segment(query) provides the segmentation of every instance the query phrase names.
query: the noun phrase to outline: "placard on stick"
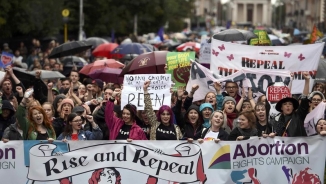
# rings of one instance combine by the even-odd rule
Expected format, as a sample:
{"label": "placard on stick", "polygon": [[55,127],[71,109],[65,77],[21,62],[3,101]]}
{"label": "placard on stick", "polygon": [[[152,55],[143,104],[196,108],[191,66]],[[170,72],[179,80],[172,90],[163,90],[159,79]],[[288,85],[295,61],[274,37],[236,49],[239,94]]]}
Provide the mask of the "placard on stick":
{"label": "placard on stick", "polygon": [[140,74],[138,75],[124,75],[123,89],[121,96],[121,109],[127,104],[132,104],[136,106],[138,110],[144,110],[144,96],[143,85],[145,81],[150,80],[151,83],[148,89],[152,100],[152,105],[154,110],[158,110],[162,105],[166,105],[171,106],[171,95],[170,91],[171,85],[171,74]]}

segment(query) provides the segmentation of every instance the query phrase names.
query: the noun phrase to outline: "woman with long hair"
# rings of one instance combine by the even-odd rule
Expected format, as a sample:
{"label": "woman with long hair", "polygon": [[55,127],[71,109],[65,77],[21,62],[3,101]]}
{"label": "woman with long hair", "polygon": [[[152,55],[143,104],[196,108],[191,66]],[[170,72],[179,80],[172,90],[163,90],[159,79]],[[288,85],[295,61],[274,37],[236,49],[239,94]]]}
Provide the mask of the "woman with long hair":
{"label": "woman with long hair", "polygon": [[259,102],[258,102],[255,107],[254,112],[255,110],[255,115],[257,119],[257,122],[256,127],[259,132],[261,132],[264,137],[268,137],[266,136],[269,135],[271,136],[273,132],[272,126],[268,121],[268,116],[265,103]]}
{"label": "woman with long hair", "polygon": [[92,127],[92,131],[87,131],[89,130],[84,131],[82,127],[83,121],[82,116],[80,116],[75,113],[72,113],[68,115],[67,120],[64,131],[60,135],[57,139],[57,140],[61,140],[65,141],[70,140],[101,140],[103,135],[101,130],[98,126],[94,121],[92,116],[87,115],[86,117],[89,122],[90,122]]}
{"label": "woman with long hair", "polygon": [[54,113],[55,113],[53,105],[49,102],[44,102],[46,103],[43,103],[42,107],[45,112],[46,112],[47,116],[51,122],[53,121],[54,117]]}
{"label": "woman with long hair", "polygon": [[174,123],[174,115],[171,108],[170,107],[165,105],[161,106],[156,115],[152,107],[152,103],[150,98],[150,94],[148,92],[148,88],[150,84],[150,81],[146,81],[143,86],[144,92],[144,96],[145,110],[149,119],[149,122],[151,126],[150,136],[150,140],[178,140],[182,138],[182,134],[180,128],[176,125]]}
{"label": "woman with long hair", "polygon": [[114,108],[114,103],[117,96],[120,95],[120,91],[114,91],[109,99],[106,104],[104,116],[105,116],[105,121],[107,125],[109,132],[109,140],[126,140],[130,142],[130,141],[135,140],[147,140],[146,136],[143,130],[136,123],[136,121],[137,111],[135,106],[130,104],[125,105],[122,112],[122,118],[115,117],[113,112]]}
{"label": "woman with long hair", "polygon": [[251,111],[242,111],[239,115],[238,120],[238,124],[231,132],[228,138],[228,140],[238,140],[236,141],[244,140],[248,139],[253,136],[261,136],[261,132],[258,132],[257,128],[256,130],[256,117],[253,110],[249,110]]}
{"label": "woman with long hair", "polygon": [[57,138],[63,131],[66,123],[67,123],[67,119],[68,115],[72,112],[72,110],[74,107],[74,103],[71,99],[67,98],[64,98],[59,105],[57,110],[59,113],[59,117],[56,117],[52,122],[52,124],[55,130]]}
{"label": "woman with long hair", "polygon": [[27,95],[28,93],[28,89],[25,93],[24,97],[17,109],[16,115],[19,125],[23,132],[23,138],[26,140],[47,140],[52,141],[56,139],[56,135],[54,129],[51,124],[51,123],[42,107],[40,106],[34,106],[29,109],[27,119],[26,118],[26,106],[29,95]]}

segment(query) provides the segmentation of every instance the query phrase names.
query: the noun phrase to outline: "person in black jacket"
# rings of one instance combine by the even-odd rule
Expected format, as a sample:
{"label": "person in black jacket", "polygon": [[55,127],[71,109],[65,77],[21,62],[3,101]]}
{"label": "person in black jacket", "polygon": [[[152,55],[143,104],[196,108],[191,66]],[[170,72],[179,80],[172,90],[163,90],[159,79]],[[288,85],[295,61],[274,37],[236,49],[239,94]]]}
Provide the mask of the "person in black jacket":
{"label": "person in black jacket", "polygon": [[13,124],[12,124],[8,127],[5,129],[2,139],[2,140],[4,143],[8,142],[10,140],[23,140],[22,133],[23,135],[23,131],[19,128],[19,124],[17,122]]}
{"label": "person in black jacket", "polygon": [[273,131],[275,132],[276,136],[288,137],[307,136],[304,126],[304,120],[309,111],[309,101],[307,97],[309,93],[309,88],[310,76],[308,72],[303,72],[303,78],[305,79],[305,83],[302,96],[301,94],[301,101],[300,106],[296,99],[289,97],[284,98],[277,102],[275,109],[281,113],[271,119],[271,123],[273,127]]}
{"label": "person in black jacket", "polygon": [[209,120],[211,126],[208,128],[204,128],[200,135],[200,139],[198,139],[199,143],[201,143],[205,140],[209,141],[210,140],[214,140],[215,142],[219,142],[219,140],[228,140],[228,134],[222,127],[223,124],[226,124],[226,117],[223,111],[217,110],[213,112],[210,117]]}
{"label": "person in black jacket", "polygon": [[246,140],[253,136],[261,136],[262,134],[256,128],[256,117],[253,110],[245,110],[240,113],[238,119],[238,124],[230,133],[228,140],[238,140],[236,141]]}
{"label": "person in black jacket", "polygon": [[3,100],[1,110],[2,108],[2,113],[0,115],[0,139],[2,139],[2,136],[6,128],[10,126],[10,125],[15,123],[15,119],[16,121],[14,114],[15,116],[15,111],[11,103],[7,100]]}

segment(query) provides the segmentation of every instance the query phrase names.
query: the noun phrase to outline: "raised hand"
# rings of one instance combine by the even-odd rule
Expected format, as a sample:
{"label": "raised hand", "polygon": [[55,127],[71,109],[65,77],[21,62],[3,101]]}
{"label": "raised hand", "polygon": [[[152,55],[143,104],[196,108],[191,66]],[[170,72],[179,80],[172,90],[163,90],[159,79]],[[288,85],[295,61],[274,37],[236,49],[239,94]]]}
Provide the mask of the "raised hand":
{"label": "raised hand", "polygon": [[311,79],[310,78],[310,74],[307,72],[303,72],[302,74],[304,79],[307,80]]}
{"label": "raised hand", "polygon": [[217,92],[220,92],[221,90],[221,83],[217,82],[214,82],[214,87]]}
{"label": "raised hand", "polygon": [[143,84],[143,89],[144,91],[148,91],[148,88],[151,82],[152,81],[145,81],[144,86]]}
{"label": "raised hand", "polygon": [[199,89],[199,85],[198,84],[194,84],[192,87],[191,92],[192,93],[194,94],[196,90],[197,91]]}
{"label": "raised hand", "polygon": [[40,69],[39,71],[38,69],[35,73],[35,77],[36,79],[40,79],[41,73]]}

